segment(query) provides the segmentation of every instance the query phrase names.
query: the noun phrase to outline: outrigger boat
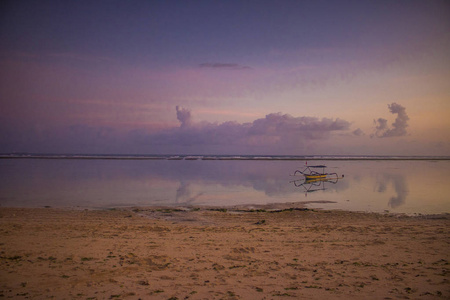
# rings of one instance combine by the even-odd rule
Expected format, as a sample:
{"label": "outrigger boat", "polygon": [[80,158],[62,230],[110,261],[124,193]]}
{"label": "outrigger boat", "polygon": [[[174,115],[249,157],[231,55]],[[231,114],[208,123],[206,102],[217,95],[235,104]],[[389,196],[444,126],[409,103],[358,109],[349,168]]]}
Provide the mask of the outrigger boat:
{"label": "outrigger boat", "polygon": [[[294,177],[295,176],[299,174],[304,176],[306,181],[323,180],[339,178],[337,173],[326,173],[325,170],[326,166],[324,165],[316,165],[314,166],[306,166],[302,171],[297,169],[294,173]],[[322,172],[317,171],[314,169],[322,169]]]}
{"label": "outrigger boat", "polygon": [[324,165],[317,165],[313,166],[307,166],[302,170],[296,170],[292,176],[303,175],[304,177],[304,181],[298,179],[291,181],[297,187],[303,187],[305,190],[305,195],[308,193],[317,191],[321,190],[325,190],[325,183],[329,183],[336,184],[338,180],[343,178],[345,176],[339,177],[337,173],[329,173],[325,172],[326,166]]}

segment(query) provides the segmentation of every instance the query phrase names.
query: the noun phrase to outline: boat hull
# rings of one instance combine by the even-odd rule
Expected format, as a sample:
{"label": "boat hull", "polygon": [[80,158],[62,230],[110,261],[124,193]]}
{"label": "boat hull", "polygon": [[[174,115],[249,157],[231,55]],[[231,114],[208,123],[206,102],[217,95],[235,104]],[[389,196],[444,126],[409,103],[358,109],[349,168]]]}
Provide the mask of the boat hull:
{"label": "boat hull", "polygon": [[316,174],[312,175],[304,175],[306,180],[322,179],[326,178],[327,174]]}

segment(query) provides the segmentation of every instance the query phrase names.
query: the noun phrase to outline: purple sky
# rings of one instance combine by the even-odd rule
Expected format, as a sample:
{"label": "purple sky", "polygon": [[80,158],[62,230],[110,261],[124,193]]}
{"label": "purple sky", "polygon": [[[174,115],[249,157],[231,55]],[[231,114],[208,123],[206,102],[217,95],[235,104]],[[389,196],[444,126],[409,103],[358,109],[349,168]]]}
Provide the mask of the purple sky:
{"label": "purple sky", "polygon": [[0,152],[174,154],[315,154],[450,155],[450,3],[446,1],[409,1],[2,1],[0,7]]}

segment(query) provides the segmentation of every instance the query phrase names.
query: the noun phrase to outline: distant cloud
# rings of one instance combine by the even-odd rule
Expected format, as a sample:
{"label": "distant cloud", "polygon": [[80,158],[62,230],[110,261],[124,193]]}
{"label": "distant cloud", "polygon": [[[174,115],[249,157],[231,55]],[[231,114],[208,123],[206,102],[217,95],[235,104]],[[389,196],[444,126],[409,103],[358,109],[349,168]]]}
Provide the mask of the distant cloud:
{"label": "distant cloud", "polygon": [[381,137],[379,138],[388,137],[396,137],[403,136],[407,135],[407,130],[409,118],[406,113],[406,109],[401,104],[393,103],[388,105],[389,110],[393,114],[397,114],[397,117],[393,123],[391,128],[388,127],[387,120],[383,118],[379,118],[374,121],[375,129],[375,133],[370,136],[373,137]]}
{"label": "distant cloud", "polygon": [[272,113],[265,116],[250,123],[224,122],[226,123],[193,122],[190,111],[187,109],[176,106],[177,117],[180,122],[180,127],[165,130],[153,135],[149,136],[150,143],[158,145],[201,146],[205,145],[244,146],[271,146],[302,145],[308,141],[314,140],[327,139],[333,132],[349,130],[350,122],[340,119],[330,119],[326,118],[320,119],[313,117],[294,117],[288,114]]}
{"label": "distant cloud", "polygon": [[202,68],[208,68],[221,69],[238,70],[242,70],[251,69],[251,67],[234,63],[203,63],[199,65]]}
{"label": "distant cloud", "polygon": [[191,112],[187,109],[176,106],[177,118],[181,123],[181,128],[188,126],[191,124]]}
{"label": "distant cloud", "polygon": [[352,135],[358,136],[362,136],[366,134],[359,128],[357,129],[352,132],[354,134]]}

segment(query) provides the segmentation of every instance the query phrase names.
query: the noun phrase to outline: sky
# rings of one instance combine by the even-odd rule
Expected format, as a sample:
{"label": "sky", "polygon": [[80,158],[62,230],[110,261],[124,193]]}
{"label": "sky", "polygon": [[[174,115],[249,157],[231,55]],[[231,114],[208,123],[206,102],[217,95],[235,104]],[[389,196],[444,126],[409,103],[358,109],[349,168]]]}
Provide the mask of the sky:
{"label": "sky", "polygon": [[450,2],[433,0],[425,1],[264,1],[23,1],[1,1],[0,8],[0,152],[134,154],[375,155],[450,155]]}

